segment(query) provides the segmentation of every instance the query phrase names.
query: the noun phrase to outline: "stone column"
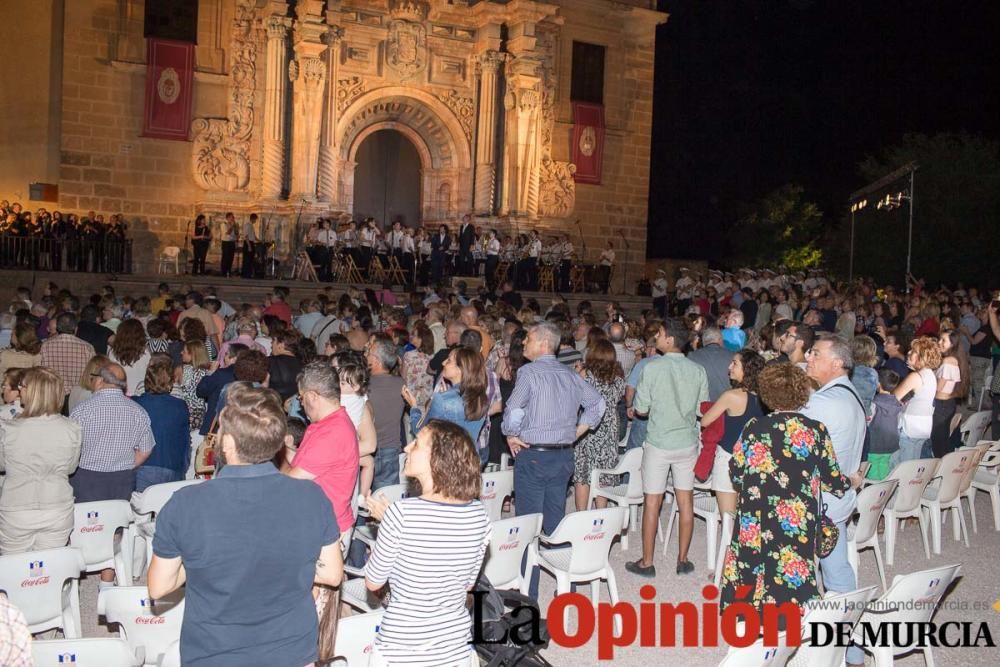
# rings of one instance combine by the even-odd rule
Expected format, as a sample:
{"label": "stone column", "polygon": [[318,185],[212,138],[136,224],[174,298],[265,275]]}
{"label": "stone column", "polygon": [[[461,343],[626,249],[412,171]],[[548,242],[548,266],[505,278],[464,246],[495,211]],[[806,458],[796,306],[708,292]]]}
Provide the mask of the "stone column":
{"label": "stone column", "polygon": [[267,34],[264,109],[264,129],[261,195],[263,199],[276,199],[280,196],[282,189],[284,148],[285,140],[286,50],[287,36],[291,21],[287,18],[278,16],[270,16],[265,23]]}
{"label": "stone column", "polygon": [[479,56],[480,87],[478,113],[478,125],[476,149],[476,173],[474,199],[475,214],[488,215],[493,213],[495,201],[496,167],[497,161],[495,141],[496,125],[498,114],[496,99],[497,93],[497,76],[498,70],[506,55],[494,50],[489,50]]}
{"label": "stone column", "polygon": [[326,85],[323,98],[322,121],[318,168],[318,191],[319,199],[333,203],[340,203],[337,194],[336,141],[335,133],[337,122],[337,75],[340,45],[343,35],[343,27],[333,26],[323,36],[323,41],[327,45],[326,58]]}
{"label": "stone column", "polygon": [[323,95],[327,67],[319,52],[326,47],[321,44],[301,42],[295,46],[296,59],[289,64],[289,77],[293,84],[293,101],[292,174],[292,195],[294,199],[314,200],[316,195],[318,158]]}
{"label": "stone column", "polygon": [[507,87],[504,103],[506,114],[505,148],[503,194],[501,206],[501,214],[537,217],[539,194],[538,172],[539,168],[539,126],[541,95],[538,71],[539,60],[521,55],[513,61],[506,71]]}

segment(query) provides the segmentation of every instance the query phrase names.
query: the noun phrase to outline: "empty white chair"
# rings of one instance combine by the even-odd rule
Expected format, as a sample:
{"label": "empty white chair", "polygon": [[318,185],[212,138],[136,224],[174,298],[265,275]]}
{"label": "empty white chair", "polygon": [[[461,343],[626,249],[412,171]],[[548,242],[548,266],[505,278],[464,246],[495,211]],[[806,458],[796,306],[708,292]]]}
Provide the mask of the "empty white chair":
{"label": "empty white chair", "polygon": [[180,248],[176,246],[169,246],[164,247],[159,257],[158,273],[163,273],[172,266],[175,274],[180,274],[179,263]]}
{"label": "empty white chair", "polygon": [[778,645],[773,647],[766,647],[762,638],[750,646],[742,648],[731,648],[723,660],[719,663],[719,667],[783,667],[797,648],[796,646],[786,646],[785,641],[785,633],[778,633]]}
{"label": "empty white chair", "polygon": [[887,587],[883,561],[878,539],[877,526],[886,506],[898,485],[898,479],[887,479],[879,482],[874,482],[860,491],[857,497],[857,507],[858,517],[857,522],[848,523],[848,559],[855,573],[856,581],[858,572],[859,551],[868,548],[873,549],[883,592]]}
{"label": "empty white chair", "polygon": [[[591,471],[590,482],[590,490],[587,507],[591,508],[596,498],[600,497],[628,509],[625,520],[621,542],[623,551],[628,549],[628,535],[631,525],[637,524],[638,508],[642,506],[644,501],[642,486],[641,466],[642,462],[642,448],[635,448],[626,452],[620,457],[618,465],[611,469],[595,469]],[[628,474],[627,482],[609,487],[599,485],[601,475],[621,475]]]}
{"label": "empty white chair", "polygon": [[[404,483],[382,487],[370,494],[376,497],[384,496],[390,505],[391,504],[403,498],[407,497],[408,489],[408,485]],[[374,544],[377,534],[377,529],[374,523],[369,522],[367,525],[361,526],[355,528],[353,538],[361,541],[370,546]]]}
{"label": "empty white chair", "polygon": [[[883,624],[917,624],[930,622],[941,599],[960,570],[961,565],[955,564],[895,577],[890,588],[862,616],[859,623],[876,625]],[[923,651],[927,667],[933,667],[934,663],[929,641],[923,648],[915,645],[921,634],[916,632],[900,632],[900,637],[907,637],[914,643],[903,646],[865,647],[874,657],[876,667],[892,667],[895,656],[915,650]],[[854,633],[855,642],[862,643],[863,636],[857,626]],[[888,632],[888,640],[892,641],[894,633]]]}
{"label": "empty white chair", "polygon": [[68,667],[133,667],[134,658],[127,644],[122,639],[110,638],[65,639],[38,641],[32,641],[32,655],[36,666],[51,666],[58,667],[64,665]]}
{"label": "empty white chair", "polygon": [[175,641],[168,647],[159,664],[159,667],[182,667],[180,655],[180,648],[179,641]]}
{"label": "empty white chair", "polygon": [[[617,604],[619,600],[614,572],[609,563],[609,554],[614,538],[619,532],[627,510],[620,506],[572,513],[564,517],[551,536],[539,536],[540,545],[570,545],[565,548],[530,548],[529,559],[554,576],[557,583],[556,594],[570,593],[572,583],[591,583],[591,596],[595,607],[599,602],[600,580],[607,580],[611,604]],[[616,618],[616,631],[620,631],[620,619]]]}
{"label": "empty white chair", "polygon": [[374,643],[383,615],[382,610],[368,613],[341,618],[338,623],[334,651],[335,657],[332,664],[350,667],[364,667],[368,665],[373,651]]}
{"label": "empty white chair", "polygon": [[976,412],[969,416],[960,427],[962,442],[964,446],[975,446],[982,438],[991,422],[992,416],[991,411],[986,410]]}
{"label": "empty white chair", "polygon": [[[707,549],[706,565],[710,570],[715,568],[717,553],[717,541],[721,519],[716,499],[709,489],[709,485],[696,482],[694,492],[694,516],[704,519],[706,524],[707,537],[706,541]],[[675,498],[670,510],[671,514],[665,534],[663,552],[667,551],[672,533],[672,529],[679,513],[678,505]]]}
{"label": "empty white chair", "polygon": [[969,502],[974,530],[977,530],[974,505],[976,494],[981,491],[987,493],[990,498],[993,515],[995,530],[1000,531],[1000,474],[1000,443],[994,443],[985,454],[976,468],[971,480],[970,486],[965,495]]}
{"label": "empty white chair", "polygon": [[888,565],[893,565],[896,535],[899,521],[909,518],[916,518],[919,524],[926,557],[930,559],[926,517],[921,509],[920,502],[924,489],[933,477],[938,465],[937,459],[918,459],[903,462],[891,471],[887,479],[894,479],[898,481],[897,490],[884,509],[885,523],[884,537],[886,549],[885,560]]}
{"label": "empty white chair", "polygon": [[921,507],[928,511],[931,531],[932,553],[941,554],[942,511],[951,510],[954,518],[953,530],[955,541],[964,538],[965,546],[969,547],[967,530],[962,509],[960,492],[963,479],[972,464],[976,453],[972,450],[962,449],[947,454],[941,459],[936,476],[925,488],[920,501]]}
{"label": "empty white chair", "polygon": [[[70,545],[79,549],[83,555],[86,572],[94,572],[113,567],[119,585],[131,585],[132,581],[131,571],[132,559],[127,531],[132,519],[132,510],[127,500],[107,500],[74,504],[74,527],[70,537]],[[121,530],[121,538],[116,543],[116,535]]]}
{"label": "empty white chair", "polygon": [[80,603],[78,581],[85,566],[81,551],[73,547],[60,548],[0,556],[0,590],[5,592],[13,605],[21,610],[31,633],[38,633],[55,628],[61,628],[67,640],[81,637]]}
{"label": "empty white chair", "polygon": [[865,610],[865,606],[876,594],[876,586],[870,586],[855,591],[829,595],[821,599],[806,603],[802,621],[803,639],[802,644],[789,664],[796,667],[840,667],[844,664],[847,646],[837,646],[837,642],[831,642],[825,646],[814,646],[808,643],[813,634],[810,628],[810,624],[824,624],[820,626],[853,629]]}
{"label": "empty white chair", "polygon": [[[178,489],[203,482],[205,480],[196,479],[158,484],[147,487],[143,492],[132,494],[131,503],[135,519],[128,532],[128,546],[123,550],[134,551],[135,539],[139,539],[143,541],[145,549],[145,564],[136,559],[143,551],[135,553],[132,572],[133,577],[139,577],[151,561],[152,555],[152,543],[155,530],[155,517]],[[131,585],[133,581],[123,582],[123,585]]]}
{"label": "empty white chair", "polygon": [[513,470],[503,470],[502,471],[483,473],[480,499],[484,506],[490,521],[500,521],[505,500],[513,494]]}
{"label": "empty white chair", "polygon": [[[526,596],[528,592],[529,577],[522,576],[521,565],[524,552],[534,545],[541,532],[543,516],[539,512],[494,522],[491,527],[491,536],[483,568],[483,574],[496,589],[517,589]],[[534,562],[528,562],[527,572],[531,572]],[[536,552],[532,549],[532,558]]]}
{"label": "empty white chair", "polygon": [[106,618],[109,623],[118,624],[121,638],[125,640],[139,663],[146,665],[158,665],[172,643],[179,641],[184,611],[184,600],[183,591],[176,591],[163,599],[151,600],[146,586],[120,586],[101,590],[98,595],[97,612]]}
{"label": "empty white chair", "polygon": [[985,377],[983,386],[979,389],[979,400],[977,408],[977,411],[982,411],[984,400],[989,393],[992,385],[993,375],[991,374]]}
{"label": "empty white chair", "polygon": [[[973,455],[972,460],[961,480],[959,492],[959,498],[958,503],[961,508],[961,500],[970,496],[974,491],[971,486],[980,464],[989,450],[992,443],[984,441],[978,444],[974,447],[962,447],[961,449],[970,451]],[[974,508],[970,499],[970,515],[973,531],[978,533],[977,519],[974,512]]]}

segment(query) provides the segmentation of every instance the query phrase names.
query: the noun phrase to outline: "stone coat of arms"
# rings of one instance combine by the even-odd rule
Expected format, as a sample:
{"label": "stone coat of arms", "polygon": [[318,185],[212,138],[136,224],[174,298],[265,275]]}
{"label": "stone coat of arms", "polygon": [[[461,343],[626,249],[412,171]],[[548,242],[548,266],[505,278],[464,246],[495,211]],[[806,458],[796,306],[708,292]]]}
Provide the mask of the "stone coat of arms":
{"label": "stone coat of arms", "polygon": [[427,65],[426,29],[422,24],[403,20],[394,20],[390,25],[387,47],[387,64],[403,77],[411,77],[423,71]]}

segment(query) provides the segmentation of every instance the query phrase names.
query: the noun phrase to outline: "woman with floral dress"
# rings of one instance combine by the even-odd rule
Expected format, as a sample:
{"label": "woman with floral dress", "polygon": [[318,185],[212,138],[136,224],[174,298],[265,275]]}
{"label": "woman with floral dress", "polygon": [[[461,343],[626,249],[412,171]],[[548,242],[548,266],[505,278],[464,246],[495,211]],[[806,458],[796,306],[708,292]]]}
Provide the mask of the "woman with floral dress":
{"label": "woman with floral dress", "polygon": [[416,320],[409,331],[409,339],[414,348],[402,354],[401,374],[406,386],[415,398],[417,405],[424,405],[430,400],[433,387],[433,374],[428,371],[428,365],[434,353],[434,342],[433,335],[428,326],[423,320]]}
{"label": "woman with floral dress", "polygon": [[[617,359],[615,348],[607,339],[600,339],[588,348],[585,360],[579,371],[581,376],[600,393],[607,407],[598,428],[590,430],[574,449],[574,482],[575,502],[578,512],[587,509],[590,487],[591,471],[596,468],[611,468],[618,464],[618,417],[617,404],[623,398],[626,384],[623,370]],[[601,486],[609,486],[616,483],[614,476],[606,475],[600,479]],[[599,508],[607,505],[607,499],[599,498],[595,501]]]}
{"label": "woman with floral dress", "polygon": [[831,439],[825,425],[798,413],[810,396],[810,381],[802,370],[789,362],[765,366],[758,378],[760,400],[774,411],[769,416],[749,420],[734,448],[730,468],[733,486],[738,496],[735,534],[725,557],[720,602],[724,607],[735,602],[746,602],[761,610],[765,604],[804,603],[819,596],[814,567],[821,507],[821,490],[841,497],[850,487],[851,481],[841,473],[836,461]]}
{"label": "woman with floral dress", "polygon": [[199,382],[208,374],[211,367],[207,351],[203,342],[199,340],[191,340],[184,344],[181,354],[183,364],[175,369],[175,383],[171,395],[184,400],[188,408],[190,424],[190,430],[195,431],[200,429],[206,409],[206,402],[196,395],[196,389]]}

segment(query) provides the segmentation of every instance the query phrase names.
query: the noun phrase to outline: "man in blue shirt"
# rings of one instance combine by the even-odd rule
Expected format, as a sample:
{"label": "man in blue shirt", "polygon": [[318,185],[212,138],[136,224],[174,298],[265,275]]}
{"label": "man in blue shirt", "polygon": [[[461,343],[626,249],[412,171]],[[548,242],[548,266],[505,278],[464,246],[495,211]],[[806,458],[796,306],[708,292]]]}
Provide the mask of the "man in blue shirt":
{"label": "man in blue shirt", "polygon": [[217,452],[226,465],[215,479],[177,490],[158,516],[153,546],[154,556],[147,576],[150,597],[158,600],[186,583],[186,603],[180,646],[182,664],[193,667],[304,666],[317,660],[318,621],[311,591],[313,583],[337,587],[344,575],[337,526],[330,502],[317,484],[281,475],[270,461],[284,445],[286,418],[276,393],[268,389],[239,386],[231,391],[219,418],[221,437]]}

